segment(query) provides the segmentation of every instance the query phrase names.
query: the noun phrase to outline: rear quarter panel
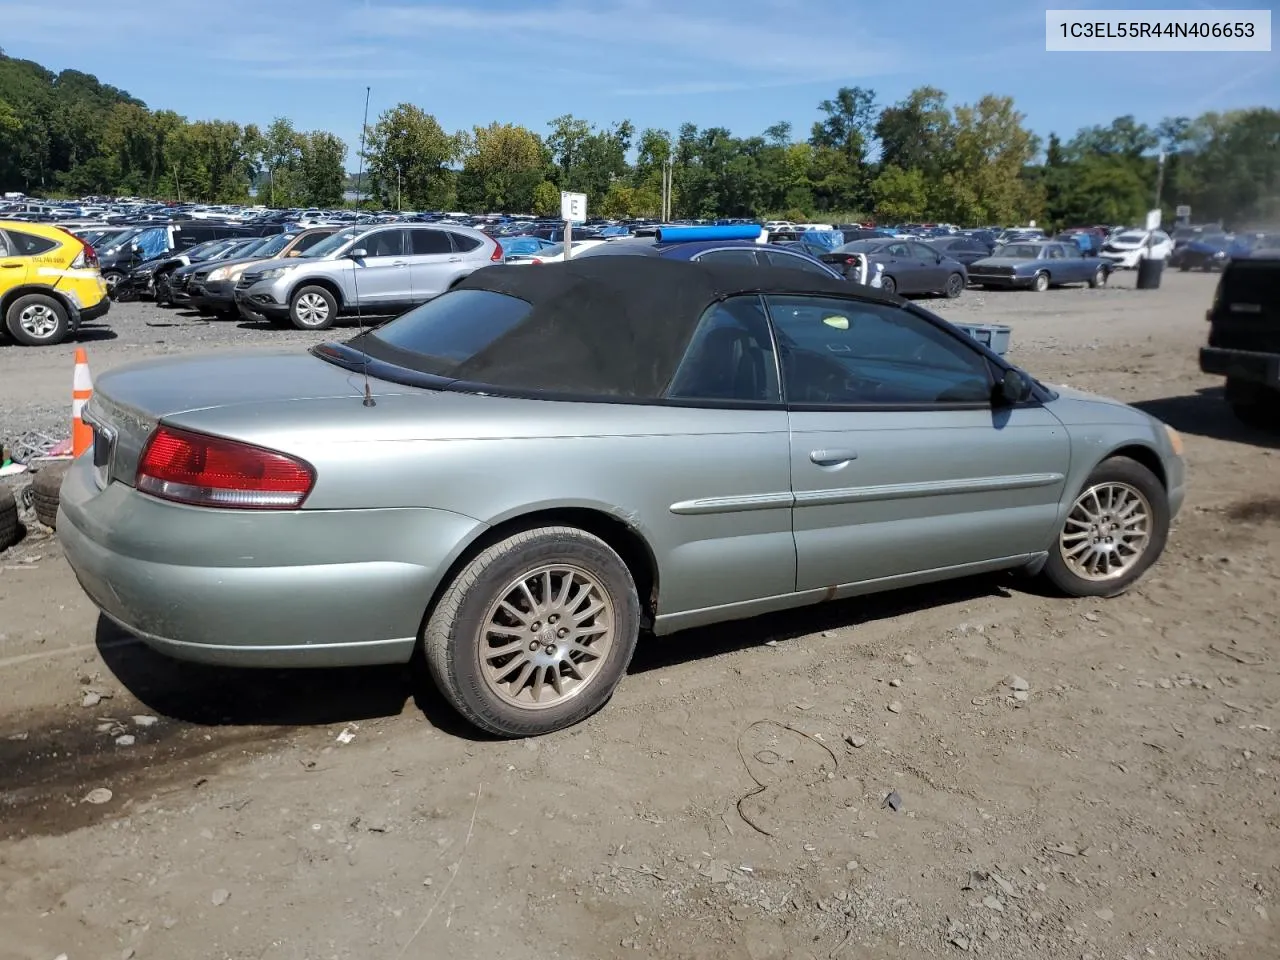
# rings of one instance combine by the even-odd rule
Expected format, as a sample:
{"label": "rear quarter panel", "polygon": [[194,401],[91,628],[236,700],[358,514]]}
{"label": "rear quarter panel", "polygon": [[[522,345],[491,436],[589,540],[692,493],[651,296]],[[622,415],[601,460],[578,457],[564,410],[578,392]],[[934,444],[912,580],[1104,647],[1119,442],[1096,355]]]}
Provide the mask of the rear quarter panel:
{"label": "rear quarter panel", "polygon": [[[305,507],[314,510],[431,507],[469,516],[491,527],[541,510],[589,508],[625,523],[647,542],[659,569],[663,614],[790,593],[795,586],[795,555],[791,531],[789,441],[786,414],[781,410],[716,410],[619,404],[545,402],[427,391],[378,396],[375,407],[364,407],[357,397],[225,407],[191,411],[168,419],[177,425],[243,439],[300,456],[316,466],[318,482]],[[676,513],[673,505],[704,502]],[[469,546],[457,544],[450,560]]]}

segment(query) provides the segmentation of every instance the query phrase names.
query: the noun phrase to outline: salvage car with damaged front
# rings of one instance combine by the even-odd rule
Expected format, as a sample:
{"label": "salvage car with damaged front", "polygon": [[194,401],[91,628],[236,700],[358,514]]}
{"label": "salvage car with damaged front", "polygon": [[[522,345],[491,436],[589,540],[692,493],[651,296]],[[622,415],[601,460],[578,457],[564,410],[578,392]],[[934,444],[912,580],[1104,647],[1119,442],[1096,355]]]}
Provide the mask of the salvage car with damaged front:
{"label": "salvage car with damaged front", "polygon": [[496,266],[475,271],[452,290],[355,339],[300,351],[158,360],[115,368],[100,377],[84,415],[94,428],[93,450],[74,461],[62,488],[56,529],[82,587],[105,614],[163,653],[216,664],[273,667],[405,663],[420,650],[441,695],[474,725],[499,736],[540,735],[580,721],[602,706],[623,678],[640,636],[949,578],[1008,570],[1041,575],[1067,596],[1120,595],[1158,559],[1185,492],[1181,438],[1159,421],[1119,402],[1042,384],[928,310],[833,277],[774,267],[721,265],[646,256],[594,256],[533,269]]}

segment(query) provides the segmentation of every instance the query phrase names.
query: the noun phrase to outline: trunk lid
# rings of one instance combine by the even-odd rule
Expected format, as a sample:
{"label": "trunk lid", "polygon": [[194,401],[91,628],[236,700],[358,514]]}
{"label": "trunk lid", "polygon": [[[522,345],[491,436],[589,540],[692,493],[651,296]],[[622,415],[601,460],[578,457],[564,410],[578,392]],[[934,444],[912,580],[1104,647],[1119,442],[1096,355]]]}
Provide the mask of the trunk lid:
{"label": "trunk lid", "polygon": [[[363,381],[346,370],[305,353],[289,350],[246,354],[232,353],[144,361],[119,367],[99,376],[83,416],[94,432],[94,459],[100,485],[110,479],[133,484],[140,452],[158,423],[163,419],[204,409],[331,398],[362,398]],[[373,386],[395,393],[403,389],[373,380]]]}

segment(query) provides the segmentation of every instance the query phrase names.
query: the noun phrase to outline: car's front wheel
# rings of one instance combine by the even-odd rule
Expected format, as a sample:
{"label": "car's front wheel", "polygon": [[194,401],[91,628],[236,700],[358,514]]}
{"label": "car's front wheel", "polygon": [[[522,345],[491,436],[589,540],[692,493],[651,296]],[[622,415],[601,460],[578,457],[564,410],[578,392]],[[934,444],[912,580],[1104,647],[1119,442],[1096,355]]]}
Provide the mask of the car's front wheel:
{"label": "car's front wheel", "polygon": [[1046,577],[1061,591],[1074,597],[1113,597],[1122,593],[1160,557],[1168,536],[1170,518],[1167,494],[1158,478],[1147,467],[1130,458],[1118,456],[1104,461],[1094,470],[1074,500],[1061,527],[1044,569]]}
{"label": "car's front wheel", "polygon": [[451,582],[432,611],[423,634],[425,658],[438,688],[462,716],[480,729],[502,737],[538,736],[568,727],[590,716],[609,699],[629,664],[639,633],[640,607],[635,583],[625,563],[604,541],[578,528],[543,527],[514,534],[480,553]]}
{"label": "car's front wheel", "polygon": [[1107,281],[1107,273],[1104,267],[1099,267],[1090,279],[1088,283],[1090,288],[1098,288],[1104,286]]}
{"label": "car's front wheel", "polygon": [[336,299],[330,291],[323,287],[314,285],[308,285],[300,288],[294,293],[290,301],[290,319],[296,328],[304,330],[322,330],[330,328],[336,319],[338,311]]}
{"label": "car's front wheel", "polygon": [[1050,279],[1048,273],[1040,272],[1035,275],[1032,284],[1032,290],[1038,293],[1042,293],[1048,290],[1050,285]]}

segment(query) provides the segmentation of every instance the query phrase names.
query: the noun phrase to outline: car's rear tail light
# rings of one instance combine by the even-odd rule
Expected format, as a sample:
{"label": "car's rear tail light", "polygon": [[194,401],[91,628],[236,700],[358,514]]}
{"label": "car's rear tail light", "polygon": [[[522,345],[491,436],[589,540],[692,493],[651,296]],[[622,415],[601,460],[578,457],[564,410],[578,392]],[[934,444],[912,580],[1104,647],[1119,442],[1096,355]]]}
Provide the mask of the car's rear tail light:
{"label": "car's rear tail light", "polygon": [[315,473],[310,464],[284,454],[252,445],[161,425],[149,438],[140,457],[135,484],[138,490],[162,499],[199,506],[239,509],[294,509],[300,507],[314,485]]}
{"label": "car's rear tail light", "polygon": [[502,245],[495,239],[494,241],[495,247],[490,258],[491,262],[498,263],[503,262],[505,255]]}
{"label": "car's rear tail light", "polygon": [[530,260],[532,265],[541,265],[544,261],[539,258],[535,257]]}

